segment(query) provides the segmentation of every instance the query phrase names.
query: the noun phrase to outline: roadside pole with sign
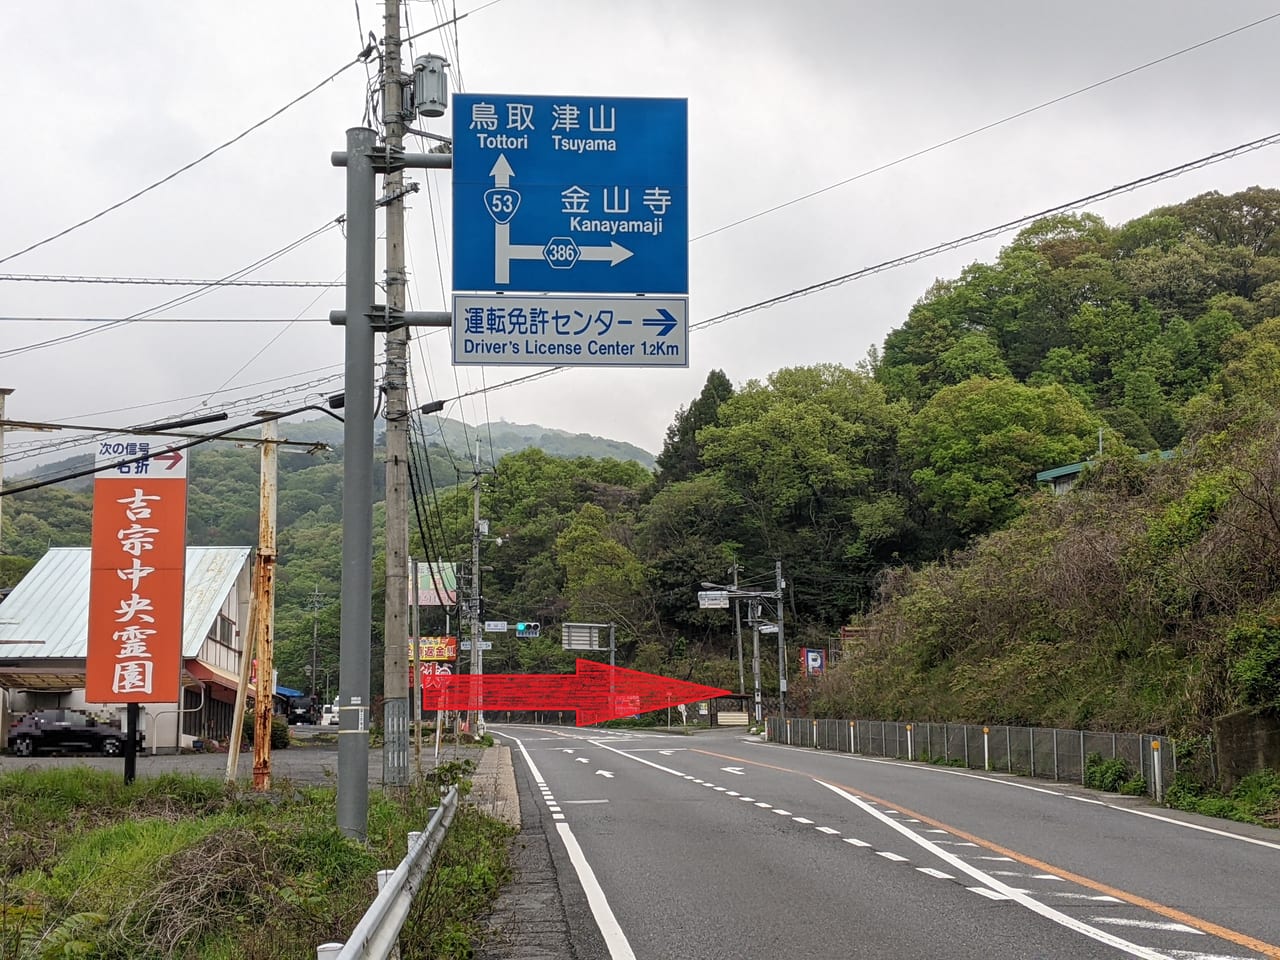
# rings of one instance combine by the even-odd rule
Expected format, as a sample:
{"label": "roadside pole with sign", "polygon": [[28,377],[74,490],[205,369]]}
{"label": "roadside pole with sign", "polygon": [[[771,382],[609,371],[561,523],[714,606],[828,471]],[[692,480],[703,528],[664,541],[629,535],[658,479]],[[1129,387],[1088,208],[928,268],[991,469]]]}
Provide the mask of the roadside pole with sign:
{"label": "roadside pole with sign", "polygon": [[[132,782],[135,776],[139,703],[179,703],[184,605],[187,456],[184,451],[163,451],[150,455],[149,444],[128,438],[114,438],[98,442],[92,525],[85,698],[90,703],[126,703],[125,782]],[[134,463],[116,465],[140,455],[147,457]]]}

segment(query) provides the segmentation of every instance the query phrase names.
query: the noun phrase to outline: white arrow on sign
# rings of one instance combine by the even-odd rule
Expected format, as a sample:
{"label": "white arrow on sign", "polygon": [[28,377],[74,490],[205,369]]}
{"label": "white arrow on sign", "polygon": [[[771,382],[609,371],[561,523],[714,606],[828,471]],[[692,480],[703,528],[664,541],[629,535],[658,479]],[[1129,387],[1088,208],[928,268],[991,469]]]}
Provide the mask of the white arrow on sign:
{"label": "white arrow on sign", "polygon": [[744,770],[740,767],[723,767],[725,768],[720,768],[722,771],[737,775],[745,775]]}
{"label": "white arrow on sign", "polygon": [[[547,258],[546,245],[524,244],[511,244],[510,239],[510,221],[502,222],[495,221],[495,284],[508,284],[510,280],[510,261],[515,260],[543,260]],[[591,261],[608,262],[612,267],[634,256],[633,252],[612,240],[608,246],[578,248],[578,255],[576,261]],[[504,154],[500,154],[489,172],[494,180],[495,189],[508,189],[514,172]]]}
{"label": "white arrow on sign", "polygon": [[598,770],[594,773],[597,775],[603,776],[607,778],[613,778],[613,773],[605,770]]}
{"label": "white arrow on sign", "polygon": [[589,759],[584,757],[575,758],[576,762],[585,763],[590,763]]}

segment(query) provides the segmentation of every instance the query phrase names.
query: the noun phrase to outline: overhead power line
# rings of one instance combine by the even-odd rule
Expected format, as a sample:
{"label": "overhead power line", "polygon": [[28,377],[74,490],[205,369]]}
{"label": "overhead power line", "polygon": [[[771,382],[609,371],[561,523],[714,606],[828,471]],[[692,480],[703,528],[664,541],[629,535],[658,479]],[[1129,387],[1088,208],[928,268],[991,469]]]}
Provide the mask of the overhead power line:
{"label": "overhead power line", "polygon": [[23,282],[46,283],[197,287],[206,286],[306,288],[334,288],[344,286],[340,281],[282,280],[225,280],[182,278],[138,277],[117,277],[41,274],[10,274],[0,274],[0,282]]}
{"label": "overhead power line", "polygon": [[[58,344],[70,342],[141,320],[151,319],[152,315],[192,301],[216,289],[226,286],[271,263],[345,221],[345,215],[340,215],[274,251],[216,281],[211,281],[196,289],[144,310],[123,318],[101,322],[89,329],[0,351],[0,358],[26,353]],[[97,318],[81,318],[94,323]]]}
{"label": "overhead power line", "polygon": [[947,139],[850,176],[818,189],[767,208],[692,237],[691,243],[717,234],[825,193],[946,147],[1101,87],[1268,22],[1280,17],[1280,12],[1264,17],[1071,91]]}
{"label": "overhead power line", "polygon": [[[776,296],[721,313],[689,325],[690,330],[704,329],[744,315],[840,286],[846,283],[913,263],[1021,228],[1042,219],[1074,210],[1251,152],[1280,143],[1280,131],[1270,135],[1070,201],[948,241],[930,246],[914,252],[862,268]],[[449,401],[490,391],[527,383],[575,368],[558,366],[460,394]]]}
{"label": "overhead power line", "polygon": [[1,258],[0,265],[45,245],[97,220],[170,181],[239,141],[279,116],[335,79],[351,67],[368,59],[376,48],[371,43],[361,53],[326,77],[270,114],[234,136],[169,174],[104,209],[45,238]]}

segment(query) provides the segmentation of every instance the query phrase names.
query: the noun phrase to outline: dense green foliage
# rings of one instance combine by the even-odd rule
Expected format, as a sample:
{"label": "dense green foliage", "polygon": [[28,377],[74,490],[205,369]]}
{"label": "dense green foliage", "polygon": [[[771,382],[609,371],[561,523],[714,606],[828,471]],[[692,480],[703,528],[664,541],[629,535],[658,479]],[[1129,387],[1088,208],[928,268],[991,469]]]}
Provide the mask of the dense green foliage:
{"label": "dense green foliage", "polygon": [[[377,893],[376,870],[394,867],[403,856],[407,833],[426,824],[440,794],[431,781],[399,797],[379,791],[370,793],[367,845],[344,837],[336,827],[333,788],[296,788],[286,783],[264,796],[214,780],[172,775],[124,784],[118,774],[72,766],[0,775],[0,957],[17,959],[77,956],[139,960],[164,957],[270,960],[313,957],[318,943],[344,940]],[[407,955],[456,958],[470,957],[479,921],[508,872],[507,827],[462,805],[401,938]]]}
{"label": "dense green foliage", "polygon": [[[862,627],[823,682],[792,682],[797,706],[831,714],[1199,732],[1217,712],[1280,703],[1280,610],[1274,598],[1280,567],[1280,191],[1253,188],[1231,196],[1208,194],[1113,227],[1091,214],[1053,216],[1024,230],[994,258],[934,284],[868,359],[828,354],[829,363],[785,369],[736,386],[718,369],[675,415],[654,472],[635,462],[571,455],[559,440],[502,456],[482,485],[484,618],[543,622],[541,639],[500,639],[486,659],[493,670],[569,670],[556,627],[567,620],[615,623],[621,663],[734,688],[738,680],[732,611],[699,610],[696,595],[703,581],[771,589],[777,560],[785,572],[786,637],[791,644],[830,647],[839,626]],[[333,457],[282,456],[279,647],[282,681],[301,687],[315,626],[323,671],[334,667],[338,609],[331,603],[312,616],[306,597],[315,588],[331,599],[338,589],[338,477]],[[463,561],[469,557],[472,488],[448,450],[466,448],[443,434],[429,434],[421,451],[430,478],[410,525],[418,556]],[[192,499],[192,542],[252,542],[254,463],[240,450],[198,456],[192,475],[211,478]],[[5,544],[25,558],[87,530],[87,508],[75,493],[51,492],[17,500],[5,514]],[[1067,497],[1036,490],[1036,472],[1088,460],[1081,482]],[[428,608],[423,632],[444,631],[445,613]],[[776,660],[767,656],[763,686],[776,689]],[[381,644],[381,596],[375,596],[375,645]]]}

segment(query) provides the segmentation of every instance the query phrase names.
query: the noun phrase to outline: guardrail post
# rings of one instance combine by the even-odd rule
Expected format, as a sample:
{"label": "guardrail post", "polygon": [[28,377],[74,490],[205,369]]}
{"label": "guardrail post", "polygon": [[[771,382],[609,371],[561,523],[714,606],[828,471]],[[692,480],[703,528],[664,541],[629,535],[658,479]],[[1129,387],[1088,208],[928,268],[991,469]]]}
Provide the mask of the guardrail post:
{"label": "guardrail post", "polygon": [[1058,756],[1057,731],[1056,727],[1053,731],[1053,777],[1054,781],[1057,781],[1059,777]]}
{"label": "guardrail post", "polygon": [[331,942],[317,946],[317,960],[336,960],[344,947],[344,943]]}
{"label": "guardrail post", "polygon": [[1029,754],[1030,776],[1034,778],[1035,774],[1034,738],[1034,726],[1029,728],[1029,741],[1030,747]]}
{"label": "guardrail post", "polygon": [[1006,727],[1006,753],[1008,772],[1012,773],[1011,735],[1010,728],[1007,724]]}
{"label": "guardrail post", "polygon": [[906,724],[907,744],[907,749],[908,759],[913,761],[916,759],[913,751],[913,725],[909,723]]}
{"label": "guardrail post", "polygon": [[989,748],[989,726],[982,727],[983,737],[984,770],[991,771]]}
{"label": "guardrail post", "polygon": [[970,768],[969,747],[968,733],[969,724],[963,725],[964,739],[964,761],[966,770]]}
{"label": "guardrail post", "polygon": [[407,837],[407,845],[409,850],[412,850],[414,846],[419,840],[422,835],[422,831],[409,831]]}
{"label": "guardrail post", "polygon": [[1080,732],[1080,772],[1082,786],[1086,784],[1086,764],[1085,741],[1085,733],[1082,729]]}

